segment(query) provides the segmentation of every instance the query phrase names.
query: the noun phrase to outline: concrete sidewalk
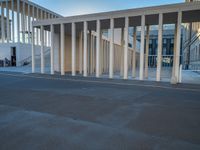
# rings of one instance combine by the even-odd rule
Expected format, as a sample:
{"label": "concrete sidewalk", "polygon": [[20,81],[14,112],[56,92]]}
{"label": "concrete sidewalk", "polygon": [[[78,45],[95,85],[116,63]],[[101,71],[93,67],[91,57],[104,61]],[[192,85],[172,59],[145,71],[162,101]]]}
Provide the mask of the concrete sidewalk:
{"label": "concrete sidewalk", "polygon": [[[190,70],[183,70],[182,73],[182,82],[185,83],[196,84],[200,84],[200,74],[192,71]],[[32,72],[31,66],[24,66],[22,67],[7,67],[1,68],[0,66],[0,72],[12,72],[28,74]],[[162,69],[161,74],[161,81],[164,82],[170,82],[171,78],[171,68],[164,68],[166,69]],[[146,80],[151,81],[155,81],[156,79],[156,68],[149,68],[148,79],[143,79]],[[129,73],[129,80],[135,80],[139,80],[139,71],[138,69],[136,73],[137,75],[138,76],[134,79],[131,76],[131,70]],[[124,78],[120,76],[120,73],[115,73],[114,76],[115,79],[119,79]],[[50,67],[45,67],[45,72],[46,74],[50,74]],[[101,78],[109,78],[109,77],[108,73],[101,75]],[[36,73],[40,73],[40,67],[36,67],[35,69]],[[94,75],[88,75],[95,77],[95,73]],[[79,75],[78,73],[77,75]]]}

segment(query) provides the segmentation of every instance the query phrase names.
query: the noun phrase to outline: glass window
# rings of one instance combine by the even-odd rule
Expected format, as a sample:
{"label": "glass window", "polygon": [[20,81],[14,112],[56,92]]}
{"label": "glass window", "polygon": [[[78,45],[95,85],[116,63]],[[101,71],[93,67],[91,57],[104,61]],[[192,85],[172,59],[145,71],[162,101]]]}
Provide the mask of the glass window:
{"label": "glass window", "polygon": [[166,55],[166,47],[163,47],[163,55]]}
{"label": "glass window", "polygon": [[174,44],[174,39],[171,39],[171,43]]}
{"label": "glass window", "polygon": [[163,39],[163,43],[166,44],[167,43],[167,39]]}

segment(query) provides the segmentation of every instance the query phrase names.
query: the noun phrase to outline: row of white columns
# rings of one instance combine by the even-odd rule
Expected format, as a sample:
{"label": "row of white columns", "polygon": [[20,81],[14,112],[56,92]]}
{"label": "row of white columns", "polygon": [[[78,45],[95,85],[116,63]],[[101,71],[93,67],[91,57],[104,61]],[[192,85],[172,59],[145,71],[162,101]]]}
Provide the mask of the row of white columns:
{"label": "row of white columns", "polygon": [[[22,34],[22,42],[25,43],[25,32],[27,29],[28,33],[28,42],[30,45],[31,41],[31,16],[32,18],[32,20],[39,19],[39,11],[40,9],[41,15],[40,17],[43,17],[43,13],[45,13],[46,18],[45,19],[51,18],[55,18],[57,16],[53,14],[51,14],[43,10],[42,10],[36,6],[31,5],[28,3],[27,3],[24,1],[16,0],[18,1],[11,0],[9,3],[9,0],[7,0],[5,1],[0,2],[1,6],[1,27],[2,31],[1,35],[2,39],[2,43],[5,43],[5,39],[7,43],[8,43],[12,41],[14,44],[15,40],[15,32],[18,32],[16,33],[17,37],[17,41],[19,44],[20,40],[20,28],[21,26]],[[15,31],[15,9],[14,11],[15,6],[15,4],[17,9],[16,12],[17,16],[16,17],[16,22],[17,20],[16,27],[17,25],[16,30],[18,31]],[[27,5],[28,14],[28,18],[27,20],[26,13],[26,3]],[[37,39],[39,39],[38,32],[36,33]],[[12,22],[10,25],[10,18],[11,20],[12,18]],[[31,6],[32,8],[32,16],[31,14]],[[35,11],[37,12],[37,16],[35,15]],[[37,42],[37,45],[39,45],[39,42]],[[47,13],[48,13],[48,17],[47,18]],[[21,22],[20,19],[20,15],[21,17]],[[5,28],[5,24],[6,26],[6,31]],[[4,37],[7,35],[7,38]],[[10,37],[11,34],[12,40]],[[5,8],[6,10],[5,12],[4,10]],[[6,21],[4,18],[6,17]],[[7,31],[7,33],[4,32]],[[21,4],[22,1],[22,6]],[[10,12],[11,9],[11,14]],[[6,11],[6,15],[5,14]]]}
{"label": "row of white columns", "polygon": [[[144,58],[145,40],[145,15],[141,15],[141,31],[140,54],[140,66],[139,79],[143,81],[143,79],[148,77],[148,63],[149,31],[149,27],[147,24],[146,41],[146,56]],[[172,78],[175,78],[175,81],[178,82],[179,66],[180,58],[180,45],[181,23],[182,13],[179,11],[178,15],[176,35],[174,66],[175,70],[172,75]],[[161,81],[162,52],[162,43],[163,21],[163,14],[161,13],[159,14],[158,37],[158,49],[156,77],[156,81]],[[124,38],[124,42],[122,42],[122,47],[124,48],[123,61],[123,78],[126,79],[128,78],[128,55],[129,33],[129,17],[125,17],[125,21]],[[83,33],[83,54],[80,53],[81,64],[82,60],[82,54],[83,56],[83,76],[86,77],[88,76],[88,63],[87,59],[88,59],[87,53],[88,49],[88,22],[84,21]],[[109,78],[113,78],[113,74],[114,52],[114,20],[112,17],[110,20],[110,38],[109,43],[110,41],[109,60]],[[96,78],[100,77],[100,58],[101,32],[101,27],[100,20],[97,20],[96,23],[97,30],[96,31]],[[76,76],[76,26],[75,22],[72,22],[72,29],[71,33],[72,43],[72,76]],[[61,48],[61,75],[65,75],[65,60],[64,62],[65,56],[65,31],[64,24],[61,24],[60,34]],[[132,76],[136,78],[136,27],[134,27],[133,38],[134,36],[133,47],[134,51],[133,52],[133,60],[132,70],[133,68]],[[54,56],[53,58],[54,52],[54,25],[51,25],[51,74],[54,74]],[[43,26],[41,26],[41,73],[44,73],[44,47]],[[80,45],[82,45],[82,36],[80,33]],[[80,72],[82,72],[82,68],[80,68]],[[34,43],[33,45],[33,52],[34,50]],[[82,47],[78,47],[81,49]],[[33,67],[35,66],[33,63]],[[34,73],[34,68],[33,71]],[[145,58],[145,62],[144,59]]]}

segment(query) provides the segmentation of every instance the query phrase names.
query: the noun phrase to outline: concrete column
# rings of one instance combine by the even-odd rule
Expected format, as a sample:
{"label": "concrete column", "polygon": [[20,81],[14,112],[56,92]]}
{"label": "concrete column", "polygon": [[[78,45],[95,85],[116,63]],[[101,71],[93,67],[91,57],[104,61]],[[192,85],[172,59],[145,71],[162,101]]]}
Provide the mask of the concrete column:
{"label": "concrete column", "polygon": [[97,26],[96,24],[97,28],[97,32],[96,43],[96,77],[99,78],[100,76],[100,51],[101,37],[101,29],[100,20],[97,20]]}
{"label": "concrete column", "polygon": [[93,47],[94,43],[93,42],[93,37],[92,32],[91,30],[90,37],[90,48],[91,46],[90,51],[90,58],[91,60],[90,65],[91,63],[90,74],[94,73],[93,72],[93,64],[94,66],[93,59],[93,49],[94,51]]}
{"label": "concrete column", "polygon": [[25,42],[25,3],[23,0],[23,4],[22,17],[22,40],[24,44]]}
{"label": "concrete column", "polygon": [[9,14],[8,1],[8,0],[6,2],[6,16],[7,20],[6,24],[7,32],[7,43],[9,43],[10,39],[10,30],[9,25],[10,27],[9,23],[9,19],[10,21],[9,17],[10,19]]}
{"label": "concrete column", "polygon": [[20,24],[19,17],[20,13],[19,15],[20,9],[20,0],[17,0],[17,42],[20,43]]}
{"label": "concrete column", "polygon": [[88,47],[87,43],[89,43],[87,41],[88,37],[87,39],[88,35],[87,36],[88,32],[88,24],[86,20],[84,23],[84,59],[83,57],[84,61],[83,59],[84,63],[84,67],[83,65],[84,73],[84,77],[87,77],[88,72],[87,71],[87,51]]}
{"label": "concrete column", "polygon": [[149,34],[150,30],[149,32],[150,27],[151,26],[147,25],[146,38],[146,49],[145,62],[145,77],[147,80],[148,76],[148,64],[149,50]]}
{"label": "concrete column", "polygon": [[[47,31],[45,29],[44,34],[44,45],[47,46]],[[44,19],[47,19],[47,14],[44,10]]]}
{"label": "concrete column", "polygon": [[32,73],[35,73],[35,50],[34,39],[33,41],[34,37],[34,28],[32,25]]}
{"label": "concrete column", "polygon": [[5,29],[4,16],[4,4],[5,3],[1,2],[1,27],[2,31],[1,29],[2,33],[2,43],[6,42],[5,41]]}
{"label": "concrete column", "polygon": [[103,74],[103,56],[104,44],[104,40],[102,38],[102,32],[100,28],[100,36],[99,34],[100,38],[99,41],[100,39],[99,48],[99,76]]}
{"label": "concrete column", "polygon": [[[33,21],[35,16],[35,10],[34,12],[35,8],[33,6],[32,9],[32,13]],[[39,34],[37,32],[36,35],[36,40],[34,39],[32,39],[32,42],[34,40],[34,42],[39,40],[37,35]],[[36,31],[34,30],[31,31],[34,32]],[[30,24],[31,25],[32,25],[31,21]],[[38,31],[37,27],[36,30],[37,31]],[[34,33],[34,34],[35,34],[36,33]],[[37,44],[38,46],[38,43]]]}
{"label": "concrete column", "polygon": [[50,51],[51,59],[50,57],[51,61],[51,73],[53,76],[54,72],[54,26],[55,25],[51,24],[51,53]]}
{"label": "concrete column", "polygon": [[133,58],[132,71],[132,77],[135,78],[136,76],[136,54],[137,44],[136,46],[137,42],[137,33],[136,35],[137,31],[137,27],[134,27],[133,38]]}
{"label": "concrete column", "polygon": [[41,36],[41,73],[44,74],[45,72],[45,67],[44,69],[45,65],[44,54],[44,27],[42,26],[41,25],[40,30],[41,34],[40,32]]}
{"label": "concrete column", "polygon": [[145,31],[145,15],[142,15],[141,18],[141,36],[140,51],[140,70],[139,79],[142,80],[143,80],[144,76],[143,71],[144,73],[144,45]]}
{"label": "concrete column", "polygon": [[28,3],[28,44],[30,44],[30,28],[31,24],[30,15],[30,5]]}
{"label": "concrete column", "polygon": [[182,12],[179,11],[178,14],[177,23],[176,38],[176,49],[175,64],[175,70],[174,72],[175,76],[174,74],[175,78],[175,83],[179,83],[179,75],[180,71],[179,73],[180,58],[180,54],[181,38],[181,30],[182,16]]}
{"label": "concrete column", "polygon": [[113,72],[114,68],[113,70],[114,60],[114,20],[112,17],[110,20],[110,46],[109,61],[109,78],[113,78]]}
{"label": "concrete column", "polygon": [[[47,31],[48,35],[48,46],[51,46],[51,38],[50,40],[51,36],[51,35],[49,31]],[[48,19],[50,19],[50,14],[48,12]]]}
{"label": "concrete column", "polygon": [[12,41],[14,44],[15,40],[15,36],[14,25],[15,27],[14,22],[14,0],[12,0],[11,4],[12,10]]}
{"label": "concrete column", "polygon": [[128,79],[128,50],[129,36],[129,19],[127,16],[125,19],[125,32],[124,33],[125,39],[124,54],[124,79]]}
{"label": "concrete column", "polygon": [[81,31],[79,35],[79,73],[82,74],[83,68],[83,32]]}
{"label": "concrete column", "polygon": [[120,65],[121,63],[120,70],[120,76],[123,76],[124,72],[124,28],[122,28],[121,31],[121,57],[120,55],[121,59],[120,62],[121,60]]}
{"label": "concrete column", "polygon": [[96,64],[96,59],[95,61],[96,56],[95,52],[96,52],[95,40],[95,36],[93,34],[92,38],[93,36],[92,40],[93,44],[93,56],[92,54],[93,62],[93,69],[92,67],[93,73],[95,72]]}
{"label": "concrete column", "polygon": [[[40,8],[40,20],[44,19],[43,18],[43,12]],[[41,38],[41,34],[40,33],[39,38]],[[41,41],[40,44],[41,46]],[[44,35],[43,34],[43,36],[44,36]]]}
{"label": "concrete column", "polygon": [[61,33],[61,75],[65,75],[65,59],[64,61],[65,57],[65,55],[64,57],[65,53],[64,50],[65,52],[65,35],[64,24],[61,24],[60,35]]}
{"label": "concrete column", "polygon": [[176,46],[177,40],[176,42],[177,38],[177,31],[176,33],[177,29],[177,24],[175,24],[175,28],[174,37],[174,45],[173,58],[173,64],[172,71],[171,82],[172,84],[176,84],[175,73],[175,69],[176,63],[175,65],[176,61]]}
{"label": "concrete column", "polygon": [[[39,45],[39,29],[36,29],[36,44]],[[36,17],[37,22],[39,19],[39,8],[37,8]]]}
{"label": "concrete column", "polygon": [[75,76],[76,74],[76,26],[74,22],[72,24],[72,76]]}
{"label": "concrete column", "polygon": [[157,60],[157,70],[156,77],[156,81],[160,81],[161,77],[160,78],[161,72],[162,58],[162,41],[163,27],[163,14],[160,13],[159,15],[159,19],[158,32],[158,45]]}

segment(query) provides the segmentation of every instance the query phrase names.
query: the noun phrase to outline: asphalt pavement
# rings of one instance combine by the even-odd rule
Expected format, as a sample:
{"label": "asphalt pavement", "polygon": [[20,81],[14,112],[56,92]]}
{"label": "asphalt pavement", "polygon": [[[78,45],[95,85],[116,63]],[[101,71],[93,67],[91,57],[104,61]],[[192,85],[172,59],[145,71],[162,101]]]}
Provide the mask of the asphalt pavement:
{"label": "asphalt pavement", "polygon": [[47,75],[0,72],[0,150],[200,150],[200,85],[186,84],[171,85],[167,83],[150,82],[146,81],[122,80],[101,79],[77,77],[54,75],[55,76]]}

